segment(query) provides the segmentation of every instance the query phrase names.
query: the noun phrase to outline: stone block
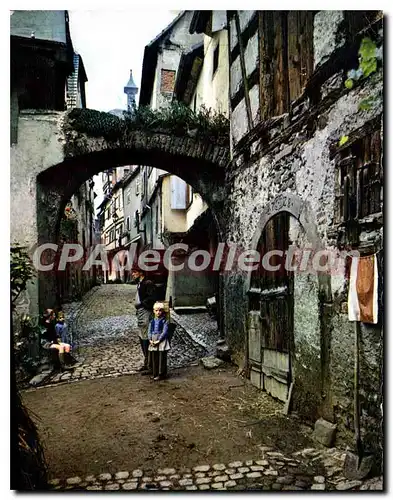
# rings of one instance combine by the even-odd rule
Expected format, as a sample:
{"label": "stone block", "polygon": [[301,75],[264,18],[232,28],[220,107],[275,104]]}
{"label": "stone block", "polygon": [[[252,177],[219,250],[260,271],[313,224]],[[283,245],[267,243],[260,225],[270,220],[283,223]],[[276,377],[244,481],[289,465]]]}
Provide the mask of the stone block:
{"label": "stone block", "polygon": [[169,488],[171,487],[173,483],[170,481],[161,481],[160,484],[161,487],[165,488]]}
{"label": "stone block", "polygon": [[42,373],[37,375],[30,380],[29,384],[33,386],[36,386],[42,383],[47,379],[49,375],[46,373]]}
{"label": "stone block", "polygon": [[317,483],[319,484],[314,484],[311,486],[311,490],[325,490],[326,486],[325,484],[321,484]]}
{"label": "stone block", "polygon": [[208,465],[199,465],[201,466],[196,466],[193,468],[194,472],[206,472],[210,470],[210,466]]}
{"label": "stone block", "polygon": [[261,477],[261,473],[258,471],[254,471],[256,472],[251,472],[246,474],[247,477],[250,478],[256,478]]}
{"label": "stone block", "polygon": [[193,484],[193,480],[191,479],[183,479],[179,480],[179,485],[182,486],[189,486]]}
{"label": "stone block", "polygon": [[101,481],[108,481],[112,478],[111,474],[107,473],[103,473],[98,476],[98,479]]}
{"label": "stone block", "polygon": [[163,469],[158,469],[157,473],[167,475],[176,474],[176,470],[173,468],[165,468]]}
{"label": "stone block", "polygon": [[77,485],[81,483],[82,481],[83,480],[79,477],[77,477],[67,478],[66,483],[69,485]]}
{"label": "stone block", "polygon": [[223,488],[223,483],[214,483],[210,486],[213,486],[211,487],[215,489],[219,489]]}
{"label": "stone block", "polygon": [[136,490],[138,488],[138,484],[135,482],[134,482],[123,483],[122,488],[124,490]]}
{"label": "stone block", "polygon": [[219,471],[225,470],[226,468],[225,464],[214,464],[213,467],[214,470]]}
{"label": "stone block", "polygon": [[202,359],[200,360],[204,367],[204,368],[209,370],[217,368],[223,364],[225,362],[224,361],[213,356],[209,356],[211,357],[200,358]]}
{"label": "stone block", "polygon": [[239,473],[246,473],[250,472],[250,471],[249,467],[239,467],[238,470]]}
{"label": "stone block", "polygon": [[241,479],[245,476],[241,473],[238,473],[230,475],[230,479],[232,480],[236,480]]}
{"label": "stone block", "polygon": [[327,447],[333,446],[336,434],[337,425],[329,422],[322,418],[320,418],[315,422],[314,433],[314,438],[320,443]]}
{"label": "stone block", "polygon": [[224,482],[229,480],[229,477],[226,475],[222,475],[220,476],[216,476],[215,479],[216,482]]}
{"label": "stone block", "polygon": [[115,479],[127,479],[129,476],[129,472],[127,471],[120,471],[115,474]]}
{"label": "stone block", "polygon": [[110,491],[114,490],[118,490],[120,489],[120,485],[116,483],[112,484],[107,484],[104,489],[106,490],[110,490]]}
{"label": "stone block", "polygon": [[211,479],[210,477],[207,477],[203,478],[196,478],[195,480],[195,484],[199,485],[202,484],[209,484],[211,483]]}
{"label": "stone block", "polygon": [[336,490],[340,491],[344,491],[349,490],[362,485],[362,481],[356,480],[352,480],[354,481],[347,481],[338,483],[336,487]]}
{"label": "stone block", "polygon": [[234,461],[236,462],[232,462],[227,465],[231,468],[235,468],[240,467],[243,465],[243,462],[239,461]]}

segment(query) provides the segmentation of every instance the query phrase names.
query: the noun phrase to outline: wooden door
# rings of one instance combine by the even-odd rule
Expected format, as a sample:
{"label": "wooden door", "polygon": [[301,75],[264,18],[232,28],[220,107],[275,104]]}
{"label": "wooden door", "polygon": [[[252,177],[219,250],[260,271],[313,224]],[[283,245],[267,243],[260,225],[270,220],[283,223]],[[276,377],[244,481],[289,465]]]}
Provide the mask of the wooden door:
{"label": "wooden door", "polygon": [[251,370],[250,374],[251,382],[280,400],[286,401],[291,380],[290,343],[293,327],[293,305],[292,278],[285,268],[285,257],[288,246],[289,213],[282,212],[273,217],[266,225],[260,239],[258,249],[262,258],[268,251],[279,250],[283,252],[283,256],[273,255],[268,260],[275,270],[266,270],[262,264],[252,275],[249,293],[250,304],[249,313],[249,360]]}

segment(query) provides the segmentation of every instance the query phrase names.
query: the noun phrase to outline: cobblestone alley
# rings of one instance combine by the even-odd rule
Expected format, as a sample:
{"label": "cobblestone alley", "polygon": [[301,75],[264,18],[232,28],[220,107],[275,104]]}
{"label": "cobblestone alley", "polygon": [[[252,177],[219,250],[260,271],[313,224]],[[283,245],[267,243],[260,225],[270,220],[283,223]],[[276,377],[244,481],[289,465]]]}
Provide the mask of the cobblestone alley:
{"label": "cobblestone alley", "polygon": [[188,331],[178,325],[169,359],[170,379],[157,383],[135,372],[141,362],[133,303],[135,287],[128,285],[107,285],[92,289],[81,303],[68,304],[64,309],[71,325],[79,363],[74,371],[49,378],[39,387],[23,391],[24,404],[36,415],[47,458],[52,487],[57,490],[239,490],[320,490],[381,489],[381,481],[346,481],[342,474],[343,450],[337,449],[324,450],[316,448],[311,436],[312,430],[295,415],[287,416],[282,413],[282,404],[256,389],[244,379],[237,377],[235,367],[225,364],[214,370],[205,370],[197,363],[200,357],[212,354],[217,335],[215,324],[206,314],[195,314],[189,317],[175,315]]}

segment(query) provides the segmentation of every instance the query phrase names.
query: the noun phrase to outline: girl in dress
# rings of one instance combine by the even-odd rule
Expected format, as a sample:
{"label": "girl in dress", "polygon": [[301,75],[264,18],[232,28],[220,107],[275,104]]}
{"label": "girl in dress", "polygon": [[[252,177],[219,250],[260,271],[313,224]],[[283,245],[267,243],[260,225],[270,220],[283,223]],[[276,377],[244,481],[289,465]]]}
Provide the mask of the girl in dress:
{"label": "girl in dress", "polygon": [[170,349],[168,322],[166,318],[165,307],[162,302],[156,302],[153,307],[154,319],[151,320],[149,327],[148,335],[149,343],[150,367],[152,371],[152,378],[155,380],[161,380],[167,377],[167,354]]}

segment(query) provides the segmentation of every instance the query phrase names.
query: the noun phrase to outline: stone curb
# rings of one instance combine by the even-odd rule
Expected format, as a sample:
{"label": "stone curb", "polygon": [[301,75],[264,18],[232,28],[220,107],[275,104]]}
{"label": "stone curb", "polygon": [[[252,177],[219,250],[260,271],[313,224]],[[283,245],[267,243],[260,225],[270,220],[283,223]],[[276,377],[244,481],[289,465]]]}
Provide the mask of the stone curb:
{"label": "stone curb", "polygon": [[[342,476],[326,480],[325,476],[315,475],[311,471],[305,472],[301,468],[308,463],[297,463],[299,470],[294,470],[288,464],[293,458],[289,459],[283,456],[277,457],[263,455],[264,460],[259,459],[232,462],[228,464],[201,465],[188,469],[182,468],[177,471],[173,468],[165,468],[154,471],[139,469],[131,471],[121,471],[114,473],[104,473],[86,476],[84,479],[78,476],[65,479],[52,479],[49,483],[54,490],[124,490],[176,490],[180,491],[205,490],[222,490],[237,491],[248,490],[299,491],[303,490],[322,491],[328,490],[335,491],[357,489],[363,485],[363,481],[343,481]],[[278,465],[276,457],[286,461],[286,465]],[[253,468],[253,471],[244,474],[240,470]],[[233,472],[229,478],[227,472]]]}

